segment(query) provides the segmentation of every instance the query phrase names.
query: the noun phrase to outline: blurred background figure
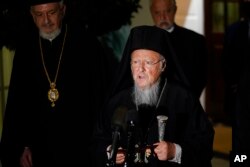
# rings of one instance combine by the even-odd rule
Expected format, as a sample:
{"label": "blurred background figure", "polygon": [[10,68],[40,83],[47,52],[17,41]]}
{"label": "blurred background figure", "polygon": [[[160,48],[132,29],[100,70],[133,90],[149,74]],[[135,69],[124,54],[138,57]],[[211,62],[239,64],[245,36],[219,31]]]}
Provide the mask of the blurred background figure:
{"label": "blurred background figure", "polygon": [[229,123],[233,125],[233,149],[236,150],[243,151],[250,150],[250,133],[249,135],[250,127],[250,88],[250,68],[249,70],[250,62],[250,0],[241,0],[240,9],[241,7],[242,16],[239,21],[235,22],[227,27],[224,40],[224,44],[222,60],[225,83],[225,96],[224,111],[230,119],[229,118]]}

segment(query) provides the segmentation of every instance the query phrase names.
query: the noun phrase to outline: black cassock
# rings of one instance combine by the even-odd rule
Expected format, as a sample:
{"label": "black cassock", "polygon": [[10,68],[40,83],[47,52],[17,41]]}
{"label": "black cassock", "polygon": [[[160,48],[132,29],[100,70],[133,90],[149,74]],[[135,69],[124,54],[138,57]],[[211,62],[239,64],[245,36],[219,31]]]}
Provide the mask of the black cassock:
{"label": "black cassock", "polygon": [[[52,41],[41,39],[41,46],[43,53],[44,63],[51,81],[54,82],[61,52],[62,54],[56,82],[56,87],[59,93],[59,98],[55,103],[55,107],[51,107],[51,103],[48,99],[48,93],[50,85],[42,63],[41,52],[39,45],[39,36],[36,30],[24,34],[25,36],[20,40],[15,53],[7,103],[6,107],[1,145],[2,161],[4,167],[14,167],[18,166],[21,153],[23,152],[24,147],[29,147],[32,152],[34,167],[41,166],[91,166],[91,150],[93,128],[98,109],[101,105],[107,86],[105,65],[106,59],[101,47],[96,38],[94,37],[83,27],[67,25],[67,34],[65,23],[62,30],[58,37]],[[62,42],[66,34],[64,49]]]}

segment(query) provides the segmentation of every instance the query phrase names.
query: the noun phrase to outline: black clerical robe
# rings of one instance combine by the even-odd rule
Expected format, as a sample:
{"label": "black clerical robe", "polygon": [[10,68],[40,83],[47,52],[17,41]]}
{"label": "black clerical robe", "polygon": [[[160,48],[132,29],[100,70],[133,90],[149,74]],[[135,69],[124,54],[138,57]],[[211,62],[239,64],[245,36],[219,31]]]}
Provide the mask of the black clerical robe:
{"label": "black clerical robe", "polygon": [[188,87],[199,97],[206,86],[207,82],[208,62],[208,53],[206,44],[206,40],[204,36],[193,31],[179,26],[175,24],[173,32],[170,33],[171,41],[173,45],[177,57],[182,68],[189,83]]}
{"label": "black clerical robe", "polygon": [[[41,48],[39,45],[39,34],[35,30],[25,34],[26,36],[19,41],[15,54],[5,114],[1,145],[2,157],[2,162],[4,167],[15,167],[19,166],[19,159],[25,147],[30,147],[32,154],[34,167],[67,166],[91,166],[91,154],[92,134],[95,123],[96,113],[103,102],[103,98],[106,86],[105,58],[101,46],[97,41],[84,27],[67,25],[67,31],[65,24],[60,35],[50,42],[49,40],[41,39]],[[56,88],[59,93],[59,98],[55,103],[55,107],[52,107],[48,97],[48,92],[50,89],[50,84],[48,80],[48,76],[52,82],[56,83]],[[48,75],[46,76],[41,56],[41,49],[43,53],[44,62]],[[55,76],[58,68],[58,73],[56,81]],[[59,59],[61,52],[63,53],[60,61]],[[65,36],[65,43],[62,47],[64,38]]]}

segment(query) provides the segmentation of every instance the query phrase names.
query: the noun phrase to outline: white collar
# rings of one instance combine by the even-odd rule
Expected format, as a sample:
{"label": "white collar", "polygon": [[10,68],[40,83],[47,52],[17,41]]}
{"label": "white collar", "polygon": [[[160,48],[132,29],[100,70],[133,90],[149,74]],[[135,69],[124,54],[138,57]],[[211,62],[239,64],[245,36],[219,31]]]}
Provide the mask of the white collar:
{"label": "white collar", "polygon": [[169,32],[169,33],[173,32],[175,27],[174,26],[174,25],[168,29],[165,30]]}

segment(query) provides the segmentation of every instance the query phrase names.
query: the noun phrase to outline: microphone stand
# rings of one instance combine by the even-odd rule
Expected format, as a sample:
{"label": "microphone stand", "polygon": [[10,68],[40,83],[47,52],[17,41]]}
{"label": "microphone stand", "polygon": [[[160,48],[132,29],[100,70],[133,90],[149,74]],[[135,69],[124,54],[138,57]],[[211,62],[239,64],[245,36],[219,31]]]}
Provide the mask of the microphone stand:
{"label": "microphone stand", "polygon": [[118,149],[117,147],[119,139],[120,139],[120,136],[119,127],[116,127],[114,132],[113,135],[113,142],[111,146],[110,156],[106,164],[106,167],[115,167],[116,165],[115,160],[116,162],[116,156]]}
{"label": "microphone stand", "polygon": [[132,120],[128,122],[127,140],[127,149],[125,157],[125,160],[124,167],[130,167],[133,161],[132,156],[134,152],[133,145],[134,141],[133,143],[133,135],[135,127],[134,120],[133,122]]}

